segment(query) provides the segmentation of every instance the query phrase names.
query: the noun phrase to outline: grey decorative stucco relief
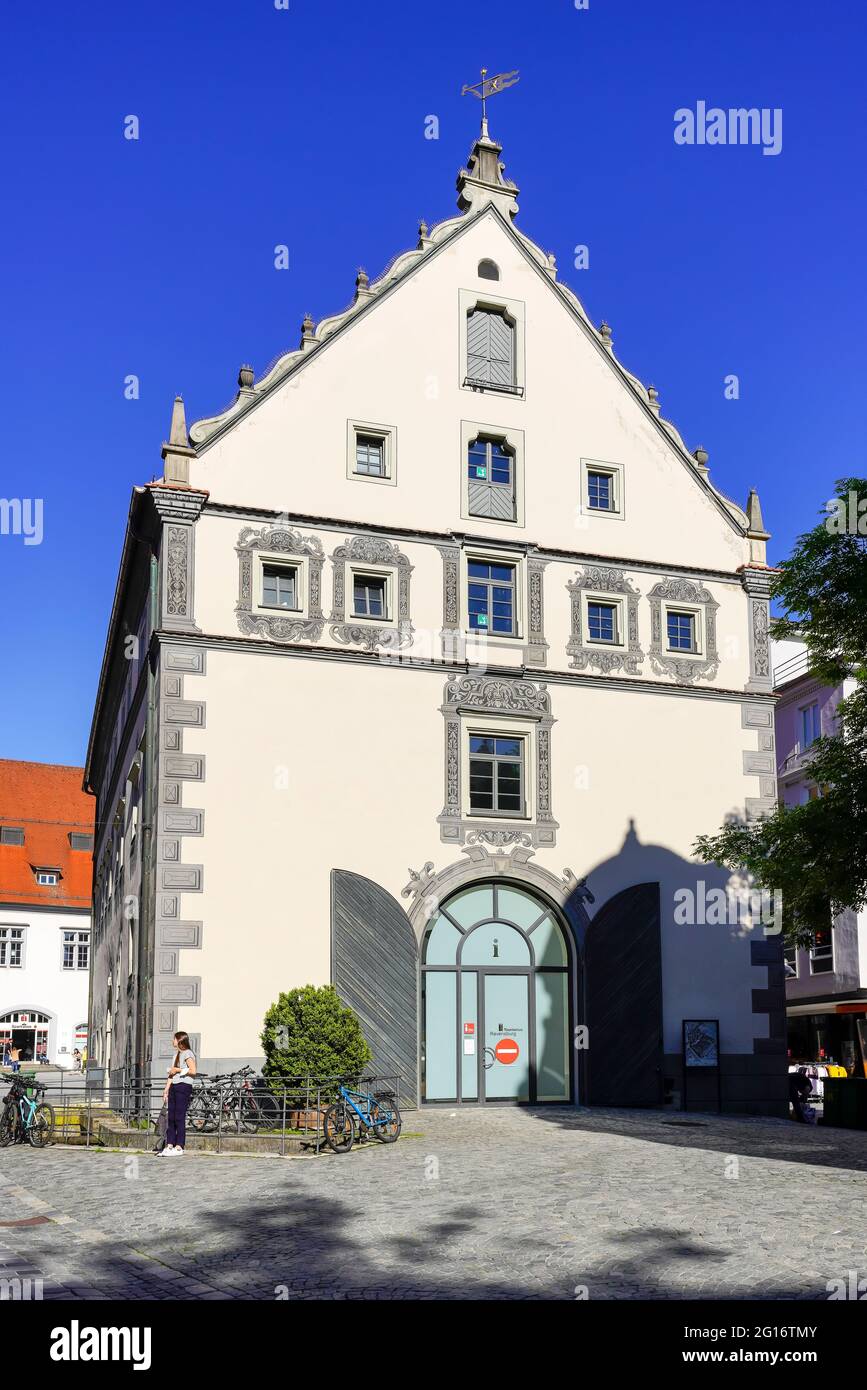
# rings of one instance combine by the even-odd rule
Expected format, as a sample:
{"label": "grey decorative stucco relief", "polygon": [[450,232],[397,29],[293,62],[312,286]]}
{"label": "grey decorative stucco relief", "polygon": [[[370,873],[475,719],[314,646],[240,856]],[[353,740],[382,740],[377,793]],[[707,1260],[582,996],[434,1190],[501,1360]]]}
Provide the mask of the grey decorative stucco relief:
{"label": "grey decorative stucco relief", "polygon": [[[239,628],[244,634],[265,636],[279,642],[316,641],[321,637],[324,625],[321,591],[321,579],[325,556],[319,538],[315,536],[304,536],[284,524],[277,524],[259,530],[246,526],[240,533],[235,552],[239,555],[239,595],[236,607]],[[269,552],[276,559],[302,559],[306,567],[307,589],[305,613],[280,612],[266,613],[253,608],[254,555],[261,551]]]}
{"label": "grey decorative stucco relief", "polygon": [[742,750],[742,769],[745,776],[758,776],[758,797],[745,797],[745,811],[747,820],[754,820],[772,812],[777,804],[777,784],[774,727],[774,708],[772,702],[744,701],[741,707],[741,724],[743,729],[756,731],[758,748]]}
{"label": "grey decorative stucco relief", "polygon": [[[348,538],[344,544],[336,548],[332,554],[333,574],[333,602],[330,632],[334,640],[347,645],[358,645],[371,652],[378,647],[395,650],[412,644],[413,636],[410,609],[410,578],[413,566],[398,547],[383,537],[368,535],[357,535]],[[396,592],[391,597],[395,610],[384,624],[346,619],[346,569],[353,565],[368,565],[382,567],[394,572]]]}
{"label": "grey decorative stucco relief", "polygon": [[162,524],[162,536],[160,562],[161,576],[161,606],[160,625],[163,629],[173,631],[198,631],[194,619],[194,571],[195,525],[206,500],[206,494],[195,490],[156,486],[150,489],[151,500]]}
{"label": "grey decorative stucco relief", "polygon": [[[581,670],[594,667],[606,675],[620,669],[631,675],[640,675],[644,654],[638,637],[638,608],[640,593],[624,575],[623,570],[612,567],[589,566],[577,572],[575,579],[567,584],[571,605],[571,634],[567,647],[571,668]],[[585,591],[621,599],[626,608],[625,621],[625,644],[610,647],[590,642],[584,628],[583,604]]]}
{"label": "grey decorative stucco relief", "polygon": [[[466,660],[466,638],[464,616],[461,612],[461,547],[441,545],[437,547],[443,561],[443,606],[442,629],[444,660]],[[549,560],[531,554],[526,561],[526,633],[523,649],[523,664],[543,666],[547,663],[548,642],[545,637],[544,622],[544,572]],[[474,631],[471,635],[474,642],[492,639]]]}
{"label": "grey decorative stucco relief", "polygon": [[[445,801],[438,819],[442,841],[450,843],[485,844],[502,847],[508,844],[551,847],[555,844],[558,826],[551,811],[551,756],[550,731],[554,722],[547,687],[527,680],[485,676],[466,675],[450,678],[446,685],[441,709],[445,723]],[[535,795],[534,814],[531,819],[515,818],[504,821],[464,812],[462,725],[464,717],[486,711],[494,716],[511,715],[534,721],[532,747],[528,749],[528,758],[532,755],[535,774]]]}
{"label": "grey decorative stucco relief", "polygon": [[204,809],[182,805],[183,786],[205,780],[205,755],[183,752],[184,730],[205,728],[205,701],[185,698],[184,684],[185,676],[206,674],[206,654],[204,649],[164,646],[160,647],[160,764],[156,803],[156,893],[152,1062],[155,1072],[162,1070],[167,1059],[173,1055],[172,1036],[177,1028],[177,1008],[195,1006],[201,1002],[201,977],[179,974],[179,951],[201,948],[203,921],[182,919],[182,894],[203,892],[204,865],[182,860],[184,840],[204,835]]}
{"label": "grey decorative stucco relief", "polygon": [[742,581],[748,597],[749,611],[749,640],[750,674],[746,689],[758,693],[770,693],[773,688],[770,649],[770,599],[772,574],[768,569],[747,567],[742,572]]}
{"label": "grey decorative stucco relief", "polygon": [[[676,680],[688,684],[700,678],[713,679],[719,668],[716,633],[716,613],[719,605],[710,592],[699,582],[693,582],[684,578],[666,578],[655,585],[648,593],[651,612],[651,635],[650,658],[652,671],[658,675],[672,675]],[[694,656],[668,652],[665,648],[665,634],[663,630],[662,603],[682,604],[701,609],[703,613],[704,651]]]}
{"label": "grey decorative stucco relief", "polygon": [[410,871],[410,880],[401,891],[401,896],[411,900],[406,910],[417,940],[421,944],[425,930],[441,901],[463,886],[486,879],[499,879],[517,881],[546,895],[564,913],[580,950],[590,921],[584,903],[595,900],[583,878],[579,880],[568,867],[559,876],[531,862],[534,856],[532,848],[516,845],[507,853],[501,846],[492,854],[482,842],[468,843],[462,850],[465,859],[453,862],[437,874],[432,862],[428,860],[419,872]]}

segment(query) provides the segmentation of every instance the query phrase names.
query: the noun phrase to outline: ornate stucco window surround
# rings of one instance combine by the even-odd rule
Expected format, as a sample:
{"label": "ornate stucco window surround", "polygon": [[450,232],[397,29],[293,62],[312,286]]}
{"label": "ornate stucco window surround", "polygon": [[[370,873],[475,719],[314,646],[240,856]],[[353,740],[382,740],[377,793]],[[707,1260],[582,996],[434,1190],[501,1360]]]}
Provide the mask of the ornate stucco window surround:
{"label": "ornate stucco window surround", "polygon": [[[330,632],[334,641],[347,645],[357,645],[372,653],[377,647],[393,650],[412,645],[413,631],[410,615],[410,579],[413,567],[407,557],[392,543],[383,537],[360,535],[351,537],[333,551],[333,603]],[[382,577],[386,580],[387,610],[384,619],[353,615],[352,600],[355,574]]]}
{"label": "ornate stucco window surround", "polygon": [[[544,617],[544,572],[548,561],[538,556],[532,548],[514,549],[501,548],[495,544],[474,543],[456,535],[455,544],[438,547],[443,563],[443,617],[441,637],[443,660],[468,660],[477,667],[483,665],[488,647],[506,649],[518,647],[524,666],[545,666],[549,644],[545,638]],[[513,566],[515,571],[514,597],[515,609],[515,626],[513,635],[486,635],[469,629],[468,611],[469,597],[468,563],[473,560]]]}
{"label": "ornate stucco window surround", "polygon": [[[283,642],[302,640],[316,641],[321,637],[324,625],[321,601],[321,576],[325,557],[320,540],[315,536],[304,536],[286,525],[281,523],[259,530],[247,527],[240,532],[236,549],[239,559],[239,594],[236,613],[240,630],[247,635],[257,635]],[[269,563],[294,567],[297,573],[296,598],[299,608],[284,610],[266,606],[262,601],[262,569]]]}
{"label": "ornate stucco window surround", "polygon": [[[548,848],[556,843],[557,822],[553,818],[551,807],[551,730],[554,722],[547,687],[527,680],[468,675],[449,679],[441,708],[445,724],[445,803],[438,819],[442,841],[457,844],[488,844],[501,847],[510,844]],[[524,741],[526,780],[524,815],[491,817],[470,812],[468,777],[469,737],[475,733],[520,737]]]}
{"label": "ornate stucco window surround", "polygon": [[[701,583],[682,578],[668,577],[657,583],[648,593],[651,613],[651,635],[650,658],[652,671],[658,675],[671,675],[680,682],[689,683],[699,678],[714,679],[719,667],[716,632],[716,612],[719,605],[708,590]],[[695,643],[692,651],[670,649],[668,642],[668,613],[689,614],[694,620]]]}
{"label": "ornate stucco window surround", "polygon": [[[644,655],[638,637],[638,610],[640,594],[620,569],[609,567],[585,567],[566,585],[570,594],[571,616],[571,634],[567,646],[571,669],[581,670],[592,667],[606,674],[621,669],[631,675],[639,675]],[[616,609],[615,641],[594,641],[591,633],[590,604],[610,605]]]}

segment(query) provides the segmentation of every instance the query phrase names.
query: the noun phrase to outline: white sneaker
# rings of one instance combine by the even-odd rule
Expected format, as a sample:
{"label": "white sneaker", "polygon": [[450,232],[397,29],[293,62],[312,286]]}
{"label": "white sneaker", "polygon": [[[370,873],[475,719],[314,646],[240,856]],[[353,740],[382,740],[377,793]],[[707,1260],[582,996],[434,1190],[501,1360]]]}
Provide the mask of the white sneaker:
{"label": "white sneaker", "polygon": [[167,1145],[159,1152],[158,1156],[170,1155],[175,1152],[175,1145]]}
{"label": "white sneaker", "polygon": [[185,1152],[183,1148],[179,1146],[174,1146],[172,1150],[172,1156],[183,1156],[184,1152]]}

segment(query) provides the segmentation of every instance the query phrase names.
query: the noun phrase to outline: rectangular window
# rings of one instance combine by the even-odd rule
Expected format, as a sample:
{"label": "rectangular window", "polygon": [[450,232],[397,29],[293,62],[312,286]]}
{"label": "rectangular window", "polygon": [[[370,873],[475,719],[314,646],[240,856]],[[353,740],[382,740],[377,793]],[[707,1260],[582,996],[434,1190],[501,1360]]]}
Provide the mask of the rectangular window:
{"label": "rectangular window", "polygon": [[24,928],[0,927],[0,967],[10,968],[20,968],[22,964],[24,933]]}
{"label": "rectangular window", "polygon": [[470,808],[471,812],[505,815],[524,815],[524,740],[520,738],[470,735]]}
{"label": "rectangular window", "polygon": [[515,521],[515,454],[506,446],[504,441],[480,436],[470,441],[467,454],[468,502],[470,515],[485,517],[506,521]]}
{"label": "rectangular window", "polygon": [[617,616],[617,605],[608,603],[589,601],[587,610],[588,616],[588,636],[591,641],[606,643],[615,643],[619,642]]}
{"label": "rectangular window", "polygon": [[355,472],[367,476],[384,477],[386,472],[385,457],[385,440],[381,437],[362,434],[356,434],[356,449]]}
{"label": "rectangular window", "polygon": [[810,952],[810,974],[829,973],[833,971],[833,949],[832,928],[824,928],[816,931],[813,936],[813,940]]}
{"label": "rectangular window", "polygon": [[0,844],[20,846],[24,845],[25,841],[25,834],[23,828],[6,826],[0,827]]}
{"label": "rectangular window", "polygon": [[467,315],[467,379],[465,384],[481,388],[486,387],[515,392],[515,327],[502,310],[484,308],[477,306]]}
{"label": "rectangular window", "polygon": [[468,618],[470,631],[490,632],[497,635],[515,635],[516,629],[515,596],[515,566],[469,560],[468,565]]}
{"label": "rectangular window", "polygon": [[614,492],[614,476],[610,473],[588,470],[587,477],[587,505],[591,510],[613,511],[615,507]]}
{"label": "rectangular window", "polygon": [[265,564],[262,568],[262,606],[297,610],[298,571],[296,567]]}
{"label": "rectangular window", "polygon": [[667,611],[667,633],[669,650],[689,651],[697,651],[696,636],[696,619],[695,614],[671,610]]}
{"label": "rectangular window", "polygon": [[353,614],[358,617],[381,618],[387,617],[387,580],[385,576],[353,574]]}
{"label": "rectangular window", "polygon": [[800,709],[801,719],[801,751],[805,751],[821,735],[821,728],[818,701]]}
{"label": "rectangular window", "polygon": [[798,950],[797,946],[788,946],[784,950],[785,973],[787,978],[796,978],[798,975]]}
{"label": "rectangular window", "polygon": [[56,886],[59,880],[59,875],[56,871],[36,870],[36,883],[43,886]]}
{"label": "rectangular window", "polygon": [[69,841],[70,845],[73,850],[88,851],[92,852],[93,848],[93,835],[75,832],[70,832],[69,837]]}
{"label": "rectangular window", "polygon": [[89,932],[63,931],[63,952],[62,969],[67,970],[87,970],[89,962]]}

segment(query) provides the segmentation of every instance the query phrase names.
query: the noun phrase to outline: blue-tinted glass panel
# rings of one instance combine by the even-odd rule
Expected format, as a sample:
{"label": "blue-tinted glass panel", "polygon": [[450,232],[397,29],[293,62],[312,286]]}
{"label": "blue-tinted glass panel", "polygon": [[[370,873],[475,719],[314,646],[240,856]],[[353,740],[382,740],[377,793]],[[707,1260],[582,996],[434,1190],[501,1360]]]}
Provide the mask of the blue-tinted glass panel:
{"label": "blue-tinted glass panel", "polygon": [[457,972],[434,972],[424,973],[425,1009],[425,1098],[429,1100],[457,1098]]}
{"label": "blue-tinted glass panel", "polygon": [[595,603],[588,603],[588,630],[590,639],[595,641],[612,642],[616,641],[616,610],[614,605]]}
{"label": "blue-tinted glass panel", "polygon": [[535,976],[537,1094],[538,1101],[565,1101],[569,1099],[569,1038],[568,1034],[567,973],[539,974]]}
{"label": "blue-tinted glass panel", "polygon": [[496,911],[498,917],[511,921],[526,930],[539,920],[545,910],[544,905],[531,895],[515,888],[498,886]]}
{"label": "blue-tinted glass panel", "polygon": [[588,475],[588,504],[591,509],[612,510],[613,504],[613,496],[612,477],[608,474],[590,471]]}
{"label": "blue-tinted glass panel", "polygon": [[567,963],[566,949],[560,928],[551,916],[546,916],[532,932],[530,937],[535,957],[536,966],[557,967],[565,967]]}
{"label": "blue-tinted glass panel", "polygon": [[691,614],[668,611],[667,616],[667,631],[669,648],[676,650],[695,650],[695,616]]}
{"label": "blue-tinted glass panel", "polygon": [[456,961],[458,947],[462,934],[448,919],[438,914],[434,921],[428,936],[425,949],[425,965],[453,965]]}
{"label": "blue-tinted glass panel", "polygon": [[525,938],[516,929],[500,921],[479,926],[465,937],[461,957],[461,966],[529,966],[531,962],[529,946]]}
{"label": "blue-tinted glass panel", "polygon": [[478,1098],[478,1052],[479,1042],[478,1035],[477,974],[473,972],[462,972],[460,985],[461,993],[461,1033],[460,1037],[462,1100],[473,1100]]}
{"label": "blue-tinted glass panel", "polygon": [[477,922],[493,915],[493,890],[491,886],[480,885],[466,890],[445,902],[443,906],[459,925],[466,928],[473,926]]}

